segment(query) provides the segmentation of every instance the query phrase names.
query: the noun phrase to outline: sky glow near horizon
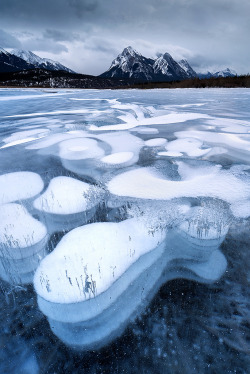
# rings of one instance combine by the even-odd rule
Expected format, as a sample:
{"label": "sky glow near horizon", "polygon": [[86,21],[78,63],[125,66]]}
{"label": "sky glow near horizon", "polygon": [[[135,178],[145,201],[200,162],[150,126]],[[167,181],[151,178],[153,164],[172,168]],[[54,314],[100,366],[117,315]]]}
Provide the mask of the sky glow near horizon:
{"label": "sky glow near horizon", "polygon": [[234,69],[239,74],[249,73],[250,51],[247,47],[250,28],[249,16],[250,12],[250,0],[235,1],[217,0],[152,0],[125,1],[119,0],[57,0],[38,2],[27,0],[1,0],[0,7],[0,47],[7,49],[18,48],[32,51],[40,56],[58,61],[77,72],[96,75],[100,74],[108,69],[112,61],[126,46],[130,45],[145,56],[154,58],[161,53],[168,52],[176,59],[186,58],[196,71],[219,70],[228,67]]}

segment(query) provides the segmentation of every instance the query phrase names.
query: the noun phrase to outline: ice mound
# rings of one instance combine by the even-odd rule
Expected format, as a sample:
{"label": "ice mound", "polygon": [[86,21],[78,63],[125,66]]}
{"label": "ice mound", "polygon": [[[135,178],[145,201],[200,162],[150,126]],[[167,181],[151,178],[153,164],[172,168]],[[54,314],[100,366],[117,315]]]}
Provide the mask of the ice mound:
{"label": "ice mound", "polygon": [[63,166],[67,169],[75,173],[82,175],[89,175],[95,179],[97,179],[98,173],[94,172],[97,166],[97,161],[105,155],[105,152],[103,148],[99,146],[99,142],[96,140],[91,138],[75,137],[75,138],[68,140],[59,143],[59,156],[61,159]]}
{"label": "ice mound", "polygon": [[152,167],[138,168],[119,174],[106,184],[111,194],[119,196],[147,199],[170,200],[170,199],[186,197],[209,197],[221,199],[231,204],[238,204],[240,201],[249,199],[250,195],[250,188],[249,183],[234,176],[230,171],[222,170],[218,165],[199,167],[190,167],[185,163],[179,163],[179,172],[182,180],[178,181],[165,179]]}
{"label": "ice mound", "polygon": [[183,243],[186,247],[186,253],[191,252],[193,257],[196,253],[197,260],[202,261],[209,258],[212,251],[217,250],[225,238],[229,228],[231,220],[231,216],[229,208],[227,204],[220,200],[210,200],[203,202],[202,206],[190,208],[184,221],[179,226],[177,230],[180,240],[184,239]]}
{"label": "ice mound", "polygon": [[164,138],[152,138],[154,139],[150,139],[146,141],[145,140],[145,145],[149,147],[160,147],[164,146],[167,142],[168,141]]}
{"label": "ice mound", "polygon": [[111,147],[112,153],[123,152],[132,152],[136,155],[138,156],[140,150],[144,145],[144,141],[141,139],[133,135],[128,132],[122,131],[118,132],[111,132],[103,134],[98,135],[94,135],[95,137],[96,138],[106,143]]}
{"label": "ice mound", "polygon": [[14,203],[2,205],[0,211],[0,274],[1,278],[11,283],[31,283],[33,278],[33,274],[42,258],[45,256],[46,252],[45,248],[47,240],[47,229],[42,223],[32,217],[22,205]]}
{"label": "ice mound", "polygon": [[38,297],[38,303],[41,310],[48,318],[53,332],[65,343],[75,348],[82,349],[91,349],[103,346],[123,331],[126,326],[151,299],[162,283],[173,278],[182,277],[208,282],[218,279],[225,272],[226,264],[224,256],[217,250],[212,252],[204,263],[192,262],[192,253],[185,255],[186,248],[182,244],[175,253],[172,242],[177,234],[173,229],[168,232],[164,229],[150,229],[143,219],[133,218],[117,223],[96,223],[77,228],[65,235],[54,251],[42,261],[34,277],[34,284]]}
{"label": "ice mound", "polygon": [[248,134],[244,134],[244,139],[242,134],[234,134],[206,131],[189,130],[187,131],[183,131],[175,132],[175,136],[180,139],[184,139],[190,137],[196,139],[205,143],[209,146],[222,147],[228,150],[230,155],[232,158],[236,157],[236,159],[242,160],[249,163],[250,155],[250,138]]}
{"label": "ice mound", "polygon": [[82,160],[86,159],[99,158],[103,156],[104,156],[104,149],[100,148],[97,141],[93,139],[85,138],[75,138],[73,139],[64,141],[59,144],[60,152],[59,150],[59,155],[62,159],[71,161],[74,160]]}
{"label": "ice mound", "polygon": [[179,153],[186,153],[188,156],[193,157],[199,157],[204,155],[208,153],[211,149],[211,148],[204,149],[200,149],[203,144],[202,142],[196,139],[188,138],[182,138],[184,139],[179,139],[169,142],[165,147],[168,152]]}
{"label": "ice mound", "polygon": [[132,152],[116,152],[118,153],[113,153],[104,157],[100,160],[106,167],[111,166],[109,167],[113,167],[117,166],[120,167],[125,166],[129,166],[133,164],[134,162],[134,153]]}
{"label": "ice mound", "polygon": [[41,192],[44,186],[44,184],[41,178],[38,174],[31,172],[27,172],[21,171],[23,172],[16,172],[0,175],[0,204],[3,204],[16,201],[30,198],[35,196]]}
{"label": "ice mound", "polygon": [[165,151],[160,151],[162,152],[158,152],[159,157],[160,156],[173,157],[179,157],[183,155],[181,152],[177,152]]}
{"label": "ice mound", "polygon": [[36,209],[43,213],[43,218],[47,223],[50,231],[69,229],[85,223],[92,218],[96,211],[97,206],[104,196],[104,192],[100,187],[94,186],[70,177],[59,176],[54,178],[51,180],[47,189],[44,193],[35,200],[33,204]]}

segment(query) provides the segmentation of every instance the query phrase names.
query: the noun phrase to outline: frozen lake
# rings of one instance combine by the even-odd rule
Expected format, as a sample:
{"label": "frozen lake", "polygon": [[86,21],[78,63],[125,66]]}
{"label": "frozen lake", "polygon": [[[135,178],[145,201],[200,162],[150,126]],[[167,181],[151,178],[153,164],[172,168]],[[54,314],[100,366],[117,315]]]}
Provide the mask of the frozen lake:
{"label": "frozen lake", "polygon": [[7,373],[119,373],[247,373],[250,362],[249,296],[250,194],[250,89],[98,90],[0,89],[0,245],[1,333],[0,373]]}

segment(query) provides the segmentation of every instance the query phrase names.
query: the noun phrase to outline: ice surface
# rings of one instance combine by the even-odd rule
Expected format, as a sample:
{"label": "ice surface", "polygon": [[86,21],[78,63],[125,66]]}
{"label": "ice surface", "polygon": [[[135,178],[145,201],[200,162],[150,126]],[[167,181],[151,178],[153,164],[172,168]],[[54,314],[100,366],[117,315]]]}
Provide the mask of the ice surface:
{"label": "ice surface", "polygon": [[44,186],[44,184],[41,178],[38,174],[32,172],[28,172],[22,171],[24,172],[17,172],[0,175],[0,204],[12,202],[33,197],[41,192]]}
{"label": "ice surface", "polygon": [[[104,346],[123,333],[124,329],[146,308],[162,284],[172,279],[183,278],[205,283],[217,281],[225,273],[227,262],[219,247],[230,261],[227,276],[240,256],[242,237],[233,244],[233,259],[227,251],[232,239],[232,225],[240,232],[249,226],[250,202],[250,121],[249,104],[250,94],[248,89],[217,90],[62,90],[58,91],[0,89],[0,99],[4,104],[0,109],[0,171],[0,278],[16,286],[31,283],[35,272],[35,285],[40,309],[48,319],[52,331],[64,343],[78,349],[97,349]],[[50,344],[51,338],[43,322],[45,346]],[[29,330],[27,336],[42,336],[35,324],[36,330]],[[159,307],[159,311],[169,307],[169,297]],[[41,314],[34,305],[31,315]],[[151,353],[158,343],[155,338]],[[162,324],[168,329],[168,319]],[[194,294],[188,299],[193,302]],[[142,340],[140,350],[144,351]],[[152,314],[148,311],[149,321]]]}
{"label": "ice surface", "polygon": [[123,116],[118,117],[125,123],[122,124],[102,126],[103,127],[98,127],[92,124],[89,129],[92,131],[103,131],[103,130],[107,131],[112,130],[112,131],[117,130],[115,131],[124,130],[128,130],[141,125],[143,126],[148,125],[165,125],[177,123],[183,123],[187,121],[199,119],[204,118],[208,118],[206,114],[190,113],[192,112],[182,113],[175,112],[167,114],[152,117],[140,119],[140,120],[135,117],[129,113]]}
{"label": "ice surface", "polygon": [[39,129],[28,130],[14,133],[10,136],[6,138],[5,137],[2,141],[7,144],[10,143],[14,143],[27,138],[28,137],[32,137],[33,140],[35,134],[38,137],[36,138],[42,137],[49,133],[49,130],[44,128],[37,128]]}

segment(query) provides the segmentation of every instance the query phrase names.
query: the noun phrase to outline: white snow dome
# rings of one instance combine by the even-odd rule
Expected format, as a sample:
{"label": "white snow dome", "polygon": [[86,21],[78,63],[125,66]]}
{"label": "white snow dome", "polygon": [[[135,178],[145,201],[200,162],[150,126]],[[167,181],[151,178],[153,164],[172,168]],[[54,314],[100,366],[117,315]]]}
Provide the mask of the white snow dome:
{"label": "white snow dome", "polygon": [[15,284],[27,284],[32,282],[34,273],[42,258],[46,255],[47,231],[46,227],[40,222],[32,217],[24,207],[19,204],[12,203],[2,205],[0,211],[0,277],[7,282]]}
{"label": "white snow dome", "polygon": [[164,146],[167,142],[168,141],[164,138],[152,138],[154,139],[150,139],[146,141],[145,140],[145,145],[149,147],[160,147]]}
{"label": "white snow dome", "polygon": [[53,252],[42,261],[34,276],[34,284],[38,297],[38,305],[41,310],[48,318],[52,331],[66,344],[74,348],[84,350],[100,348],[122,333],[129,322],[133,320],[153,297],[161,285],[167,281],[176,278],[186,278],[208,283],[218,279],[226,269],[226,261],[223,255],[218,251],[214,251],[206,262],[200,263],[194,261],[192,256],[188,258],[185,254],[186,249],[182,239],[180,243],[176,240],[176,233],[170,233],[165,230],[156,230],[152,231],[139,219],[133,218],[117,223],[105,222],[92,224],[76,228],[64,236]]}
{"label": "white snow dome", "polygon": [[79,160],[97,158],[103,157],[105,153],[103,149],[99,146],[97,141],[93,139],[87,138],[73,138],[75,139],[66,140],[60,143],[59,146],[59,155],[62,159],[71,160]]}
{"label": "white snow dome", "polygon": [[28,212],[21,204],[11,203],[2,205],[0,211],[0,245],[1,251],[0,256],[11,258],[19,258],[26,257],[30,254],[27,254],[25,249],[28,247],[34,246],[45,238],[47,234],[47,230],[45,226],[40,222],[32,217]]}
{"label": "white snow dome", "polygon": [[22,171],[20,172],[16,172],[0,175],[0,204],[3,204],[13,202],[19,200],[27,199],[35,196],[41,192],[44,186],[44,184],[40,176],[33,172]]}
{"label": "white snow dome", "polygon": [[[131,219],[118,223],[102,222],[79,227],[66,234],[56,248],[50,255],[46,257],[37,271],[36,276],[34,280],[37,293],[46,300],[58,303],[74,303],[86,300],[98,295],[105,291],[141,256],[159,245],[164,238],[165,233],[160,231],[153,235],[149,233],[147,228],[135,219]],[[41,277],[48,279],[50,284],[50,293],[46,288],[45,283],[41,281]],[[85,293],[85,282],[86,276],[91,284]],[[69,276],[72,280],[70,283]]]}
{"label": "white snow dome", "polygon": [[94,216],[98,204],[104,199],[105,193],[103,189],[97,186],[86,183],[70,177],[60,176],[52,179],[46,191],[33,202],[34,208],[38,210],[42,216],[41,219],[46,222],[48,229],[50,233],[63,230],[68,230],[84,224]]}
{"label": "white snow dome", "polygon": [[101,161],[101,162],[105,164],[106,167],[110,166],[111,167],[119,167],[132,165],[137,159],[135,161],[134,153],[132,152],[116,152],[118,153],[113,153],[102,158]]}
{"label": "white snow dome", "polygon": [[97,205],[103,195],[103,190],[100,188],[81,181],[70,177],[60,176],[54,178],[51,180],[47,189],[43,194],[34,201],[34,207],[39,210],[47,213],[61,215],[65,215],[79,213],[90,209]]}

